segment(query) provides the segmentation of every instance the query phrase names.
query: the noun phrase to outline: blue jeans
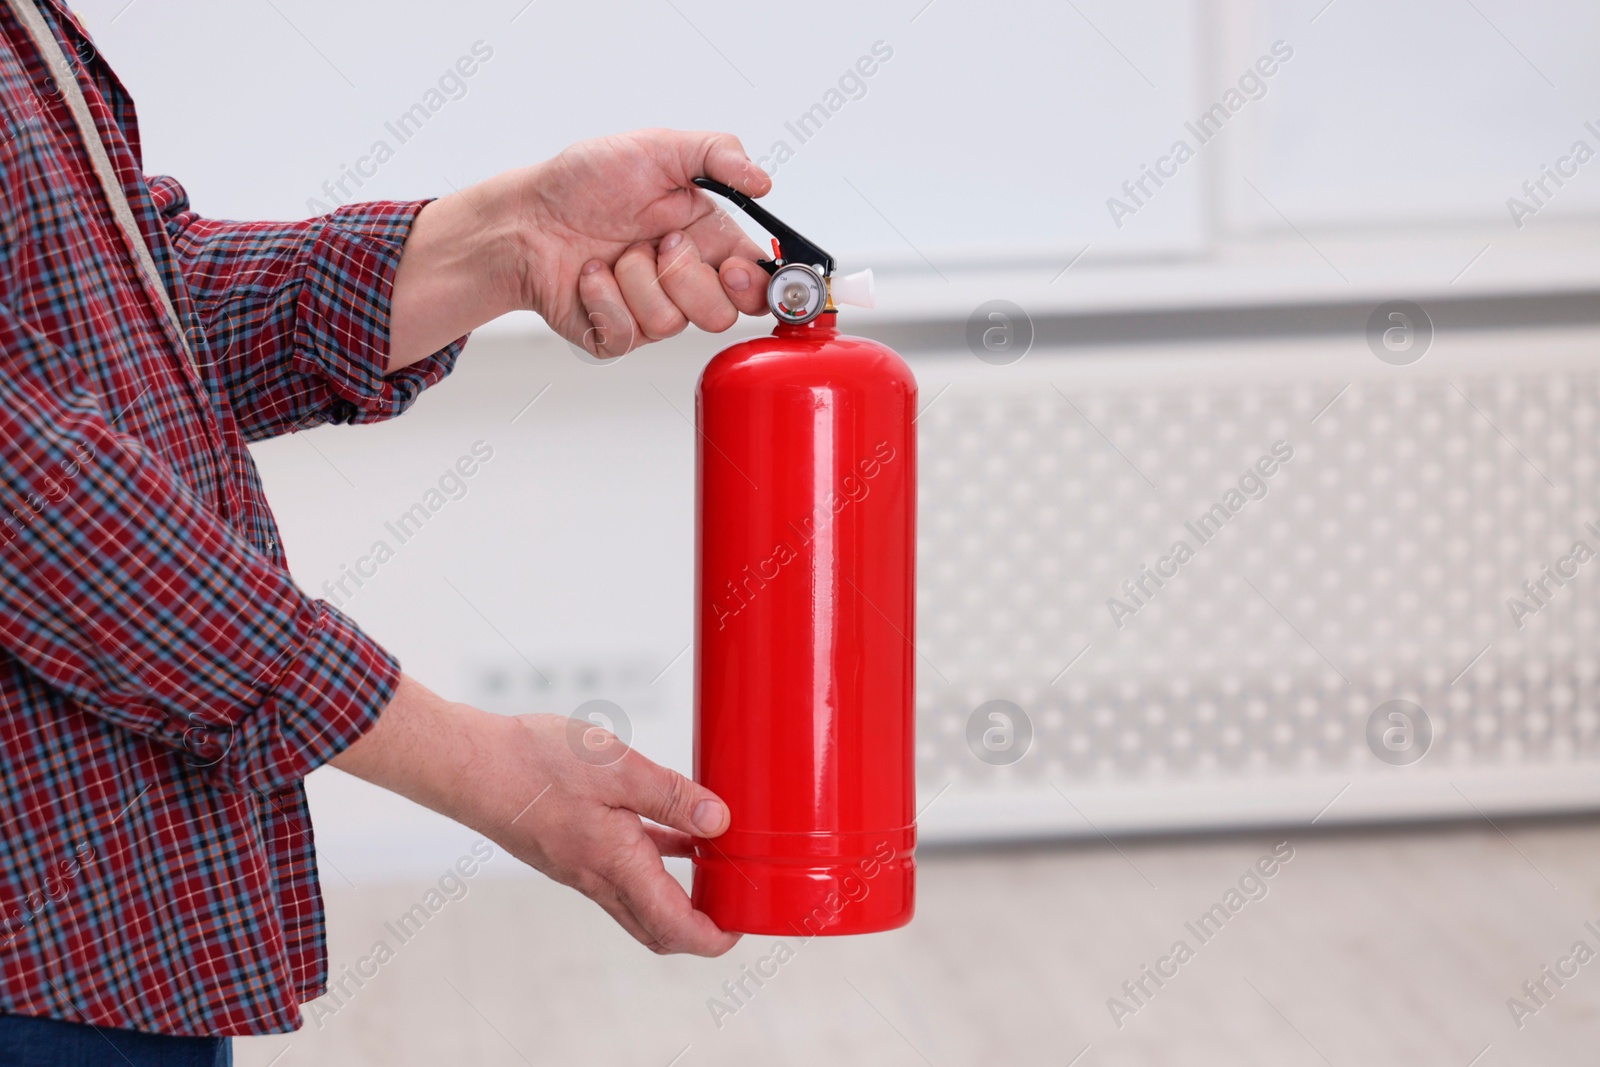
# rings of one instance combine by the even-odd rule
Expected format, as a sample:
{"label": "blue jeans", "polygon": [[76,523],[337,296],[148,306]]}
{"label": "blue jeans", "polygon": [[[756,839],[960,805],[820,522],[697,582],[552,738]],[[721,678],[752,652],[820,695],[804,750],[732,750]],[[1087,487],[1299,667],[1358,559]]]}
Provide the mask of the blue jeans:
{"label": "blue jeans", "polygon": [[226,1038],[175,1037],[0,1013],[0,1067],[126,1067],[232,1067],[231,1042]]}

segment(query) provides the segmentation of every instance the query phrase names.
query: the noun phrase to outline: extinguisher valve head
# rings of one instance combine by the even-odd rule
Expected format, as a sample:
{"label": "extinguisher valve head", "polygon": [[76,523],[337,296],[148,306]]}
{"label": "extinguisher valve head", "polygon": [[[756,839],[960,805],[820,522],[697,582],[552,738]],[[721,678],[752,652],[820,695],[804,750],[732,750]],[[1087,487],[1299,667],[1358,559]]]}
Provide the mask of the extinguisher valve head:
{"label": "extinguisher valve head", "polygon": [[831,298],[834,303],[865,308],[875,308],[875,287],[873,273],[870,268],[847,275],[834,277],[829,280]]}

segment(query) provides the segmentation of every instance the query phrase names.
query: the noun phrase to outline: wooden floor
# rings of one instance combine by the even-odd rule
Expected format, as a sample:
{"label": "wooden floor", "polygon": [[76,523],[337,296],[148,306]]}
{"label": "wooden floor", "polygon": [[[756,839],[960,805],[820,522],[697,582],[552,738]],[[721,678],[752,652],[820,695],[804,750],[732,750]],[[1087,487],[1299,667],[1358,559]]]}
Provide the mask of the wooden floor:
{"label": "wooden floor", "polygon": [[[515,862],[500,855],[449,901],[422,885],[329,889],[332,961],[351,995],[315,1004],[299,1034],[238,1042],[239,1067],[602,1065],[1011,1065],[1299,1065],[1441,1067],[1582,1064],[1600,1062],[1600,957],[1581,966],[1571,955],[1577,941],[1600,953],[1600,871],[1600,820],[1292,833],[1292,858],[1230,899],[1227,894],[1284,835],[1257,835],[926,853],[920,866],[918,918],[905,930],[870,937],[803,942],[748,937],[721,960],[657,958],[633,943],[588,902],[539,878],[500,876]],[[1521,988],[1547,966],[1577,973],[1534,1001]],[[402,943],[393,923],[419,902],[439,909]],[[760,965],[770,976],[733,1001],[722,988]],[[1197,920],[1218,903],[1237,908],[1218,930]],[[1181,939],[1192,952],[1184,962],[1161,962]],[[370,958],[380,939],[394,952],[382,963]],[[1515,1020],[1506,1002],[1515,995],[1528,1010]],[[1144,977],[1136,1000],[1121,988]],[[1169,973],[1158,987],[1144,965]]]}

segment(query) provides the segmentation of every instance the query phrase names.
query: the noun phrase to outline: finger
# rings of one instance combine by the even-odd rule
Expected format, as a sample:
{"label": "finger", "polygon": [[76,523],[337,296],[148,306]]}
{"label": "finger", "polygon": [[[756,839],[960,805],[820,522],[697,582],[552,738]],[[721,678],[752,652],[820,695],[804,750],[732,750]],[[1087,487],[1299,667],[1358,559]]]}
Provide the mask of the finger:
{"label": "finger", "polygon": [[662,857],[693,857],[696,838],[692,836],[670,828],[645,823],[644,830]]}
{"label": "finger", "polygon": [[645,336],[652,340],[659,340],[676,335],[684,329],[688,321],[659,283],[656,251],[647,241],[629,247],[618,260],[614,272],[627,308]]}
{"label": "finger", "polygon": [[706,176],[753,197],[759,197],[771,190],[771,178],[748,157],[738,138],[728,133],[695,132],[677,134],[675,142],[686,184],[694,177]]}
{"label": "finger", "polygon": [[719,209],[691,224],[686,231],[695,244],[704,262],[718,269],[726,295],[742,313],[757,314],[766,312],[765,285],[768,276],[755,262],[766,254],[727,214]]}
{"label": "finger", "polygon": [[767,273],[751,260],[738,257],[730,257],[723,260],[719,270],[719,276],[725,291],[738,310],[746,314],[760,314],[767,311],[766,284],[768,277]]}
{"label": "finger", "polygon": [[714,837],[726,831],[731,816],[722,800],[709,790],[629,749],[615,765],[620,772],[615,779],[617,786],[613,806],[623,807],[661,825],[698,837]]}
{"label": "finger", "polygon": [[637,919],[616,894],[613,888],[608,885],[605,889],[589,895],[591,899],[604,910],[631,936],[642,945],[653,947],[656,939]]}
{"label": "finger", "polygon": [[652,950],[662,954],[687,953],[704,956],[718,956],[729,950],[738,940],[738,935],[720,930],[707,915],[695,910],[681,884],[666,871],[659,858],[647,857],[620,872],[614,883],[620,901],[653,939]]}
{"label": "finger", "polygon": [[627,307],[614,274],[602,261],[594,260],[585,266],[579,278],[579,295],[590,325],[575,342],[597,357],[610,358],[623,355],[639,344],[640,332]]}
{"label": "finger", "polygon": [[661,286],[679,310],[695,325],[710,332],[720,332],[732,326],[738,320],[738,310],[723,287],[717,271],[703,261],[694,242],[686,239],[682,232],[676,230],[662,238],[657,259]]}
{"label": "finger", "polygon": [[695,244],[703,260],[715,268],[731,255],[754,261],[766,255],[766,250],[748,235],[725,211],[718,208],[689,224],[686,231]]}

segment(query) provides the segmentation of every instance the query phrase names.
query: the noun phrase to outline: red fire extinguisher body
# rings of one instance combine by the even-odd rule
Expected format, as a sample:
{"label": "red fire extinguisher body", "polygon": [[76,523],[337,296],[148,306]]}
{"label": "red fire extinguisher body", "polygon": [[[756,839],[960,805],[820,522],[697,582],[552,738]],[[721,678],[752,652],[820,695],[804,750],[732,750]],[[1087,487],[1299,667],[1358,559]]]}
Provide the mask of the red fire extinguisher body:
{"label": "red fire extinguisher body", "polygon": [[696,846],[692,901],[725,930],[802,936],[866,933],[909,923],[914,907],[914,755],[915,379],[895,352],[873,341],[837,334],[833,312],[802,325],[780,323],[772,335],[735,344],[717,355],[704,370],[698,388],[695,778],[725,799],[732,814],[728,832]]}

